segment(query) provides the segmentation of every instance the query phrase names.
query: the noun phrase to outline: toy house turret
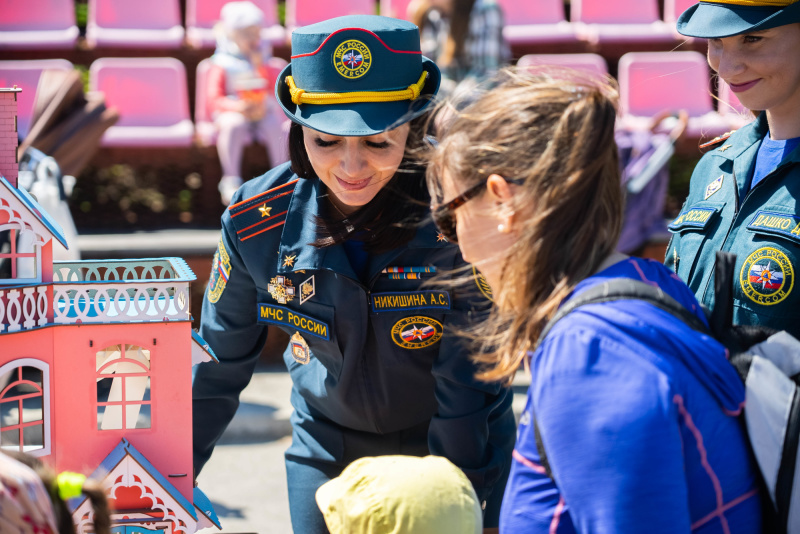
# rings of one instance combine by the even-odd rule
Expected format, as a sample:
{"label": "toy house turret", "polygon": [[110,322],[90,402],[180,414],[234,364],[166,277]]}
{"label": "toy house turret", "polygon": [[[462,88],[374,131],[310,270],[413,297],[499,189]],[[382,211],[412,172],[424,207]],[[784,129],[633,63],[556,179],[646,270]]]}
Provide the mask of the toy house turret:
{"label": "toy house turret", "polygon": [[[112,524],[116,533],[149,532],[189,534],[219,524],[208,499],[193,485],[192,454],[191,366],[214,357],[207,345],[191,329],[189,284],[196,278],[181,258],[93,261],[53,262],[52,240],[68,245],[60,228],[27,192],[17,188],[16,90],[0,89],[0,340],[0,448],[25,452],[46,459],[57,471],[78,471],[103,481],[112,509]],[[79,499],[71,504],[78,532],[92,532],[90,503]]]}

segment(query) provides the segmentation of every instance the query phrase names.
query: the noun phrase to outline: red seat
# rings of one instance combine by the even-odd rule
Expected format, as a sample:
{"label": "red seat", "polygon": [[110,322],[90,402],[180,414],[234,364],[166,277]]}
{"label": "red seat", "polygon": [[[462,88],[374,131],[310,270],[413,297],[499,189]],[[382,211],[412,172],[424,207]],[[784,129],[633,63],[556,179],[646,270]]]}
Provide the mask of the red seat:
{"label": "red seat", "polygon": [[73,69],[73,64],[63,59],[51,59],[47,60],[22,60],[0,61],[0,87],[10,88],[15,85],[23,90],[17,94],[17,127],[19,137],[23,139],[29,131],[35,97],[40,76],[44,70],[61,70],[65,71]]}
{"label": "red seat", "polygon": [[551,66],[566,67],[586,71],[598,76],[605,76],[608,72],[607,64],[604,58],[598,54],[588,53],[581,53],[579,54],[530,54],[522,56],[517,62],[517,66],[522,68],[531,67]]}
{"label": "red seat", "polygon": [[[213,33],[213,27],[220,18],[220,13],[222,6],[231,0],[187,0],[186,7],[186,35],[188,43],[197,48],[207,48],[215,46],[215,37]],[[286,40],[287,36],[285,30],[278,22],[277,9],[277,4],[275,0],[250,0],[264,12],[264,27],[261,33],[263,39],[273,45],[282,45]]]}
{"label": "red seat", "polygon": [[183,42],[184,34],[178,0],[89,0],[86,34],[87,43],[91,46],[150,48],[179,48]]}
{"label": "red seat", "polygon": [[101,58],[92,63],[90,70],[90,89],[104,93],[107,105],[119,109],[120,121],[107,130],[103,138],[103,146],[191,146],[194,130],[189,111],[186,76],[183,64],[175,58]]}
{"label": "red seat", "polygon": [[290,29],[307,25],[333,18],[347,15],[364,14],[371,15],[376,13],[376,5],[374,0],[342,0],[330,1],[308,0],[286,0],[286,27]]}
{"label": "red seat", "polygon": [[411,0],[380,0],[380,14],[384,16],[388,16],[401,19],[407,19],[407,8]]}
{"label": "red seat", "polygon": [[[710,73],[704,55],[694,51],[664,52],[630,53],[623,55],[619,62],[620,105],[623,116],[620,122],[622,126],[634,129],[649,128],[651,118],[665,109],[675,111],[686,110],[690,117],[687,133],[690,137],[699,137],[715,136],[727,130],[727,121],[714,110],[710,89]],[[664,127],[670,128],[669,121],[664,121]]]}
{"label": "red seat", "polygon": [[18,0],[0,0],[0,49],[66,49],[73,48],[79,34],[75,19],[75,10],[73,0],[27,0],[23,2]]}
{"label": "red seat", "polygon": [[571,7],[572,20],[578,25],[578,34],[580,38],[594,44],[617,43],[650,43],[671,42],[675,40],[673,27],[660,20],[657,0],[572,0]]}
{"label": "red seat", "polygon": [[575,26],[566,21],[563,0],[498,0],[504,14],[505,26],[503,30],[504,37],[512,45],[539,44],[573,42],[577,39]]}
{"label": "red seat", "polygon": [[[195,128],[197,137],[201,144],[208,146],[216,143],[217,133],[217,128],[212,118],[207,100],[208,73],[212,65],[210,57],[199,62],[196,72],[195,109]],[[267,64],[270,80],[276,80],[283,68],[288,64],[283,58],[273,57],[268,60]],[[270,90],[267,98],[271,98],[271,105],[278,105],[274,97],[274,92]]]}

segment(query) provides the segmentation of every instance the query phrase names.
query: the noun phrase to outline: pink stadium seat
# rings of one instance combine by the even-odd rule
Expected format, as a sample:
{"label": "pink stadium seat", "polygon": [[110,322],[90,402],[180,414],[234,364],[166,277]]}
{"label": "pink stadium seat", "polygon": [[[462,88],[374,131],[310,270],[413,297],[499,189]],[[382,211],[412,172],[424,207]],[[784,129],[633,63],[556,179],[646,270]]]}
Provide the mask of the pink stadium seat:
{"label": "pink stadium seat", "polygon": [[504,12],[505,27],[503,32],[505,37],[511,45],[573,42],[577,39],[575,26],[566,21],[563,0],[498,0]]}
{"label": "pink stadium seat", "polygon": [[732,129],[737,129],[752,121],[755,118],[750,111],[742,105],[734,93],[730,90],[730,86],[719,78],[718,85],[718,106],[719,114],[725,118]]}
{"label": "pink stadium seat", "polygon": [[524,68],[529,67],[552,66],[567,67],[579,70],[583,70],[598,76],[603,76],[608,74],[608,68],[605,60],[601,55],[590,53],[581,53],[577,54],[530,54],[522,56],[517,62],[517,66]]}
{"label": "pink stadium seat", "polygon": [[39,79],[44,70],[61,70],[65,71],[73,69],[73,64],[63,59],[50,59],[46,60],[22,60],[0,61],[0,87],[10,88],[16,85],[23,90],[17,94],[18,116],[18,136],[24,139],[28,132],[33,111],[34,101]]}
{"label": "pink stadium seat", "polygon": [[[231,0],[187,0],[186,7],[186,36],[189,44],[197,48],[207,48],[215,46],[215,37],[213,33],[213,27],[220,17],[220,11],[223,5]],[[287,37],[285,30],[278,22],[277,9],[277,2],[273,0],[252,0],[265,14],[264,27],[261,33],[263,39],[273,45],[279,45],[284,43]]]}
{"label": "pink stadium seat", "polygon": [[[687,135],[698,138],[718,135],[727,130],[727,121],[714,111],[710,89],[710,76],[705,57],[697,51],[672,52],[629,53],[622,56],[619,63],[620,105],[623,116],[620,122],[623,127],[638,129],[649,127],[651,118],[665,109],[676,112],[684,108],[690,116]],[[670,124],[664,124],[668,129]]]}
{"label": "pink stadium seat", "polygon": [[336,17],[357,14],[376,14],[376,0],[286,0],[286,27],[290,29],[311,24]]}
{"label": "pink stadium seat", "polygon": [[181,46],[184,36],[178,0],[89,0],[86,35],[87,43],[94,47],[177,48]]}
{"label": "pink stadium seat", "polygon": [[189,114],[186,74],[183,64],[175,58],[102,58],[93,62],[90,68],[90,89],[104,93],[108,107],[116,107],[120,113],[120,121],[107,130],[103,139],[103,146],[126,146],[130,147],[153,146],[191,146],[194,130]]}
{"label": "pink stadium seat", "polygon": [[380,0],[380,14],[384,16],[388,16],[401,19],[407,19],[407,8],[411,0]]}
{"label": "pink stadium seat", "polygon": [[76,25],[74,0],[0,0],[0,45],[0,49],[68,49],[74,46],[80,31]]}
{"label": "pink stadium seat", "polygon": [[[211,66],[211,60],[208,58],[203,60],[199,63],[196,71],[195,112],[195,128],[197,137],[202,144],[207,146],[215,144],[218,132],[210,113],[207,100],[207,79],[209,70]],[[271,81],[276,79],[287,63],[284,59],[277,57],[273,57],[269,59],[267,64]],[[268,93],[269,105],[277,106],[278,104],[274,97],[274,93],[272,90]]]}
{"label": "pink stadium seat", "polygon": [[593,44],[616,43],[648,43],[671,42],[675,40],[672,26],[660,20],[657,0],[571,0],[572,19],[578,26],[578,34],[580,38]]}
{"label": "pink stadium seat", "polygon": [[664,20],[669,23],[674,24],[682,13],[691,6],[697,3],[697,0],[664,0]]}

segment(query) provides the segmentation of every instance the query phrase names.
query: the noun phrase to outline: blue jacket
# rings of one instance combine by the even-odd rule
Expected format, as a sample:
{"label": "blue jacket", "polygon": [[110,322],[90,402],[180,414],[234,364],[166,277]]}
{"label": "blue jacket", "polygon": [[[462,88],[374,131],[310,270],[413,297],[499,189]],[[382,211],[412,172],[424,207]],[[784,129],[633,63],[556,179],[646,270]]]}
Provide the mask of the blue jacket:
{"label": "blue jacket", "polygon": [[688,197],[680,214],[669,226],[673,236],[667,251],[665,263],[686,282],[701,302],[710,308],[714,305],[714,289],[713,276],[716,250],[736,253],[733,318],[735,324],[762,325],[786,331],[800,338],[800,300],[794,290],[794,278],[800,262],[800,213],[797,202],[800,197],[800,148],[787,156],[782,163],[754,187],[748,190],[761,142],[768,132],[766,116],[763,112],[754,122],[738,130],[703,156],[693,173]]}
{"label": "blue jacket", "polygon": [[393,433],[428,423],[429,452],[446,457],[468,474],[482,500],[486,499],[508,468],[515,433],[510,391],[495,384],[485,384],[474,379],[475,368],[461,340],[448,331],[471,320],[473,310],[487,307],[476,285],[472,293],[439,287],[420,287],[428,279],[383,271],[397,266],[440,272],[463,266],[457,247],[440,238],[432,223],[420,228],[413,239],[402,248],[367,258],[367,276],[363,281],[355,274],[342,245],[316,249],[308,244],[316,240],[316,220],[326,193],[319,180],[299,179],[286,163],[243,185],[222,217],[222,235],[204,302],[200,335],[210,344],[221,362],[199,365],[193,384],[195,466],[197,473],[209,457],[215,443],[236,411],[239,394],[249,381],[271,325],[284,329],[292,338],[283,356],[293,381],[292,403],[296,413],[292,421],[311,420],[309,442],[293,444],[293,453],[346,465],[339,432]]}
{"label": "blue jacket", "polygon": [[[760,505],[755,464],[751,461],[744,431],[737,416],[744,402],[744,386],[732,366],[727,362],[725,349],[714,340],[695,331],[670,314],[642,301],[623,300],[582,306],[558,322],[532,356],[531,365],[532,380],[520,426],[512,467],[501,513],[501,533],[600,533],[645,532],[649,534],[688,532],[745,534],[760,532]],[[580,283],[573,294],[613,278],[627,277],[655,284],[701,318],[703,314],[689,289],[658,262],[633,258],[617,263]],[[534,413],[554,480],[545,475],[535,443],[533,423]]]}

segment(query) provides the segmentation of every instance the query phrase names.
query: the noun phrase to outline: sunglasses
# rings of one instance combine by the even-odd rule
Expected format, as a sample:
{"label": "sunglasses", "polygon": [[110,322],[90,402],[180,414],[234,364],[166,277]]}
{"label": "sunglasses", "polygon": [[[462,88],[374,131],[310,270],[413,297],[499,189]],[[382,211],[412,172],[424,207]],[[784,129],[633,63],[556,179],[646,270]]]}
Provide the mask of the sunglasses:
{"label": "sunglasses", "polygon": [[[487,182],[483,181],[469,188],[449,202],[435,206],[432,210],[432,218],[437,228],[450,243],[457,243],[457,236],[455,210],[462,206],[471,199],[479,195],[487,186]],[[522,184],[524,180],[516,179],[506,179],[507,182],[518,185]]]}

